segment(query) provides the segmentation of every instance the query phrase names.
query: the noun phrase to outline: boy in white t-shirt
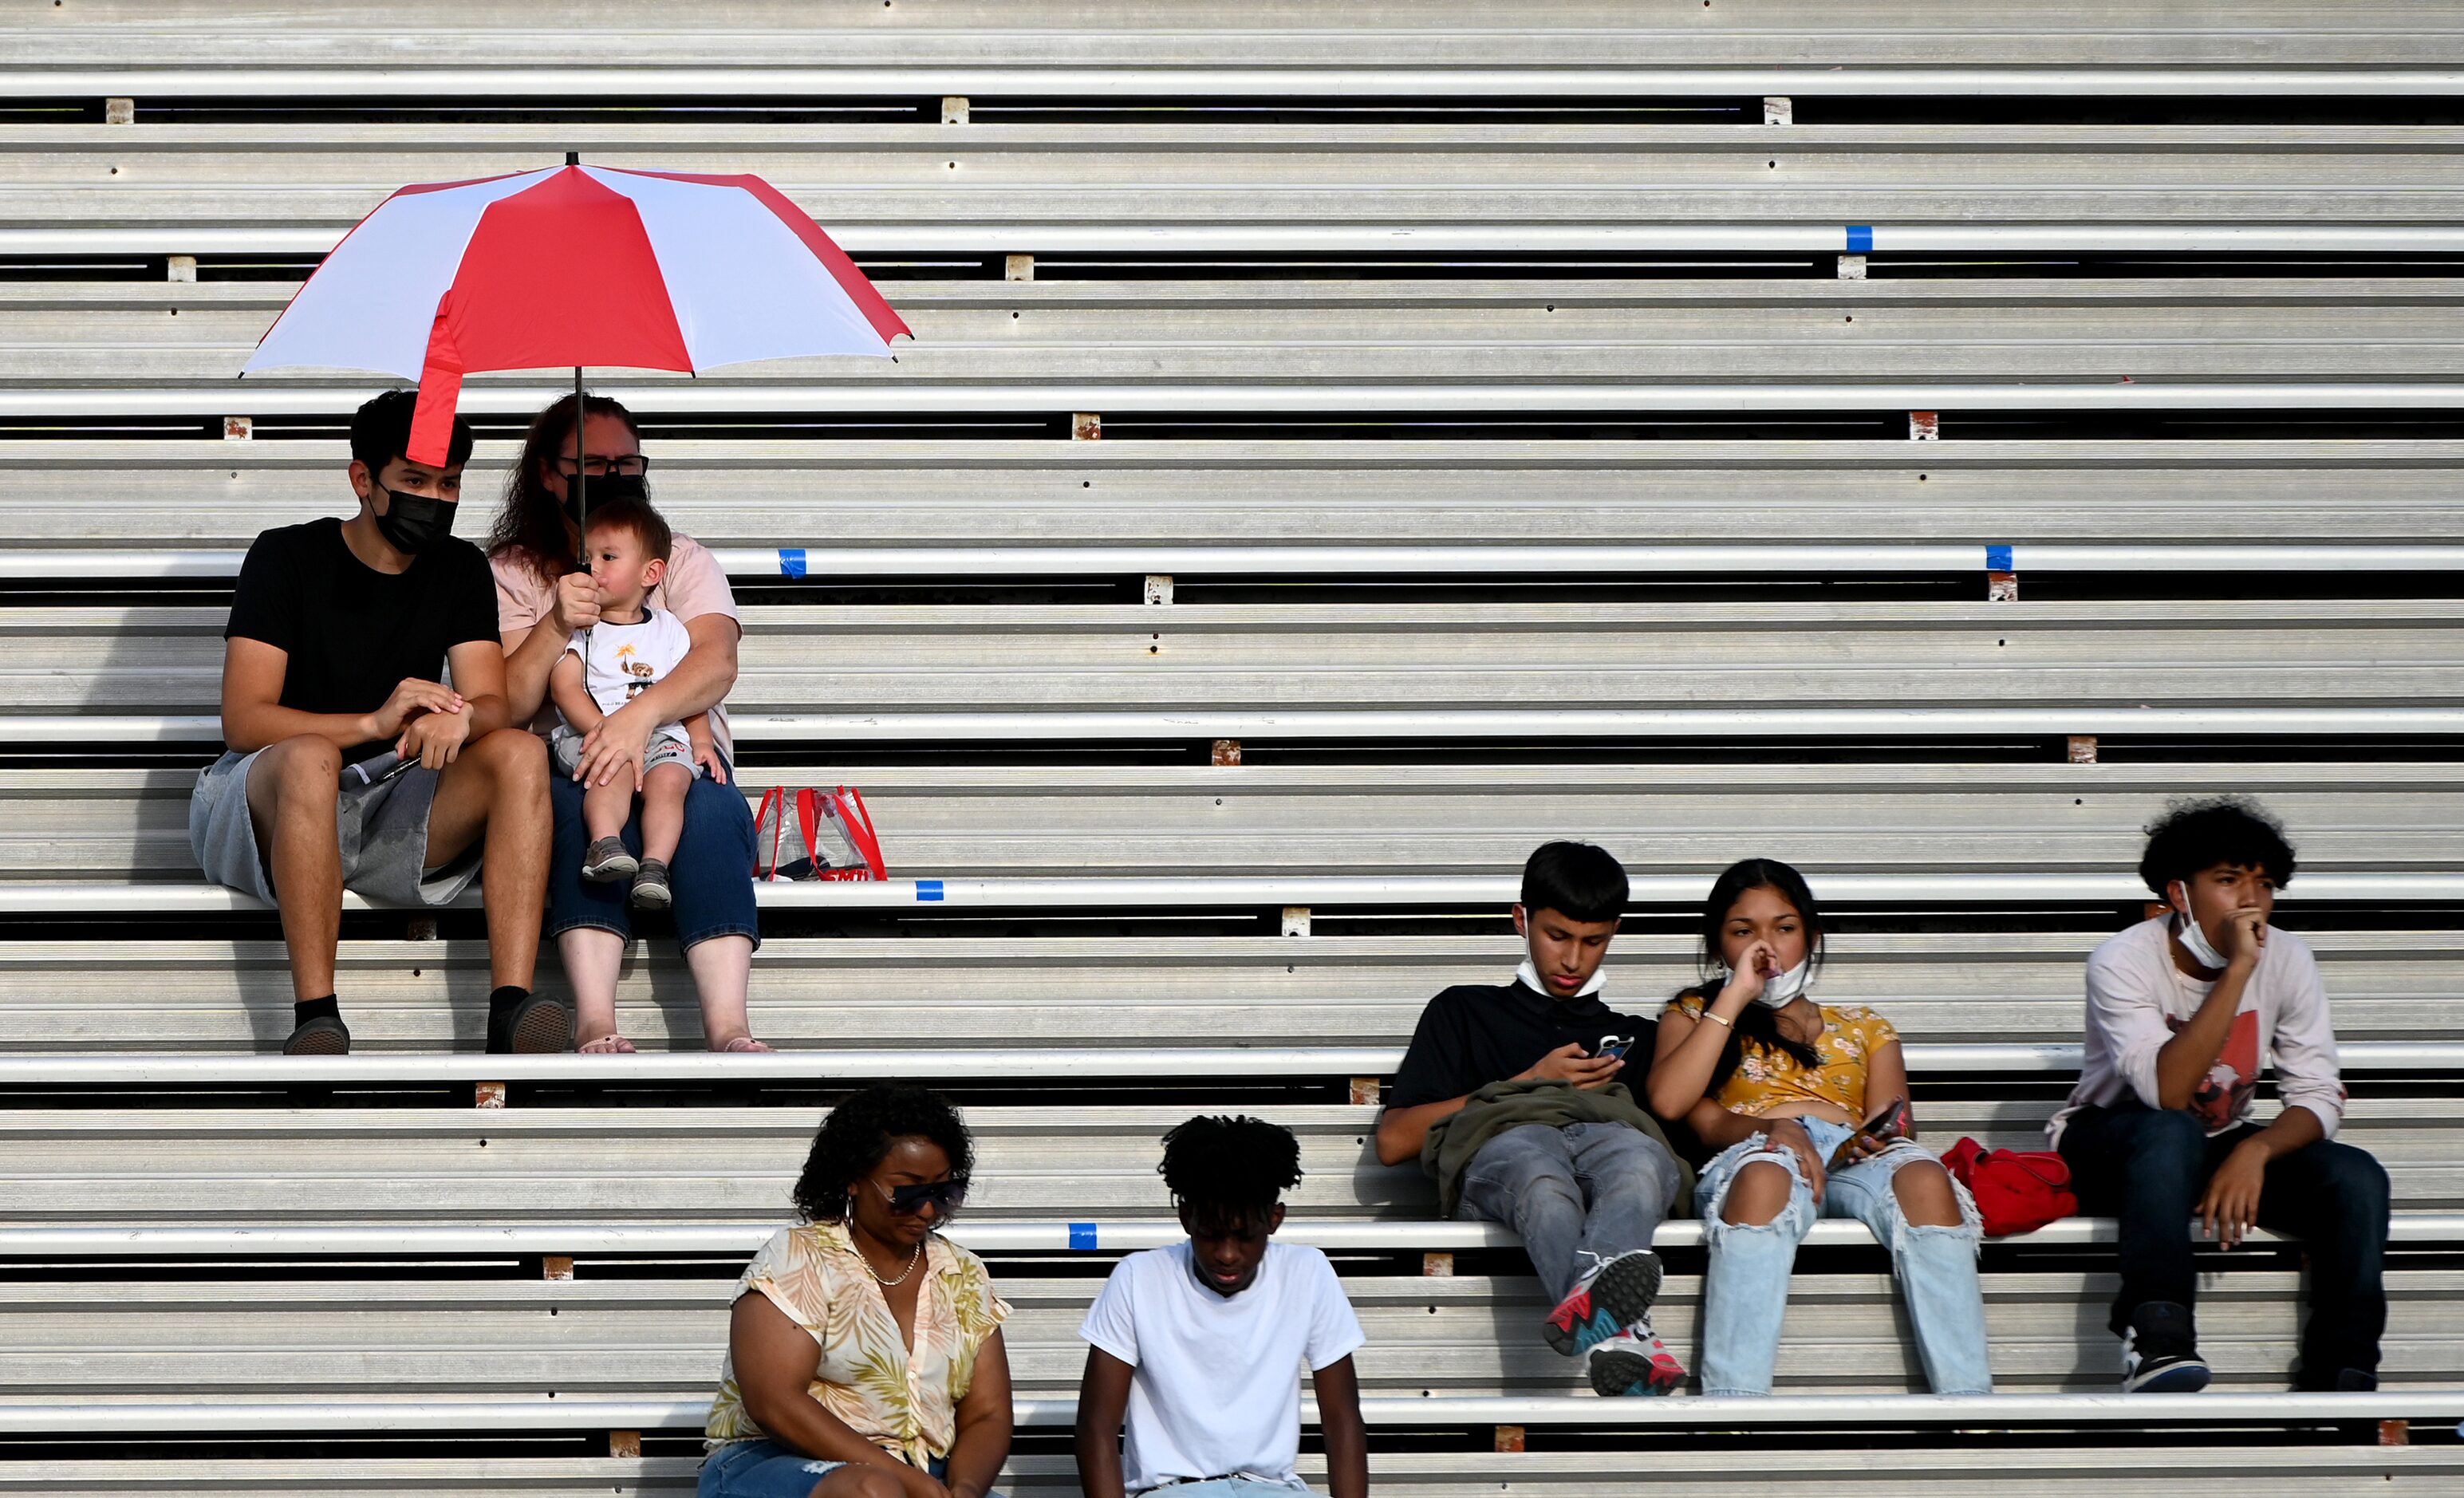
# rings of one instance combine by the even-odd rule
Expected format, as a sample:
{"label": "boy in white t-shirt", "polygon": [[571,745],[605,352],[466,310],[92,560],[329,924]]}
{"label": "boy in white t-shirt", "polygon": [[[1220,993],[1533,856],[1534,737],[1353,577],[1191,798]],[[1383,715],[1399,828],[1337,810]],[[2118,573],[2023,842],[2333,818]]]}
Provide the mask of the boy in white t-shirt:
{"label": "boy in white t-shirt", "polygon": [[[551,753],[560,771],[571,777],[577,771],[583,739],[602,719],[675,669],[692,648],[689,631],[673,615],[648,607],[647,597],[664,576],[673,541],[670,526],[646,501],[626,496],[590,511],[582,553],[604,598],[599,624],[575,634],[550,673],[549,692],[562,721],[551,738]],[[672,903],[668,869],[681,836],[686,798],[697,769],[725,783],[725,764],[717,753],[707,712],[657,727],[649,740],[640,785],[642,856],[636,861],[620,836],[631,811],[635,788],[620,779],[585,789],[583,816],[589,838],[581,875],[597,884],[631,879],[630,901],[636,909],[664,910]]]}
{"label": "boy in white t-shirt", "polygon": [[1333,1498],[1364,1498],[1368,1490],[1366,1442],[1352,1355],[1366,1339],[1330,1263],[1318,1248],[1270,1242],[1286,1216],[1279,1196],[1301,1179],[1298,1143],[1290,1130],[1252,1117],[1199,1116],[1168,1133],[1161,1171],[1189,1239],[1129,1256],[1115,1267],[1080,1329],[1090,1347],[1079,1397],[1074,1446],[1086,1498],[1120,1498],[1168,1487],[1172,1498],[1231,1498],[1309,1491],[1296,1474],[1300,1431],[1299,1370],[1311,1369]]}
{"label": "boy in white t-shirt", "polygon": [[[2318,1393],[2374,1390],[2387,1310],[2382,1268],[2391,1218],[2388,1175],[2368,1153],[2335,1139],[2346,1102],[2321,970],[2307,943],[2272,924],[2277,890],[2295,875],[2295,851],[2276,821],[2251,803],[2222,798],[2178,804],[2150,827],[2140,874],[2170,909],[2104,941],[2087,959],[2085,1045],[2080,1079],[2048,1132],[2071,1168],[2084,1212],[2117,1217],[2120,1285],[2109,1324],[2123,1341],[2123,1392],[2189,1393],[2206,1387],[2211,1371],[2196,1348],[2194,1225],[2229,1250],[2256,1225],[2300,1238],[2306,1249],[2311,1313],[2302,1333],[2296,1388]],[[2273,1061],[2280,1112],[2263,1123],[2254,1110],[2262,1070]]]}

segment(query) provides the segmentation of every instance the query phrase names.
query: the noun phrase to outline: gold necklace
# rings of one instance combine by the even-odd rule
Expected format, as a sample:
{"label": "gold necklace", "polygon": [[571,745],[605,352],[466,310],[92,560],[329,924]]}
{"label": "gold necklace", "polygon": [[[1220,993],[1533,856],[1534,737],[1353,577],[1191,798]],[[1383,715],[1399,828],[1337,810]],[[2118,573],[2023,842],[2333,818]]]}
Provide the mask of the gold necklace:
{"label": "gold necklace", "polygon": [[879,1285],[884,1288],[894,1288],[911,1275],[920,1261],[925,1245],[924,1241],[919,1241],[911,1256],[909,1264],[896,1278],[884,1278],[872,1266],[869,1258],[857,1249],[860,1260]]}

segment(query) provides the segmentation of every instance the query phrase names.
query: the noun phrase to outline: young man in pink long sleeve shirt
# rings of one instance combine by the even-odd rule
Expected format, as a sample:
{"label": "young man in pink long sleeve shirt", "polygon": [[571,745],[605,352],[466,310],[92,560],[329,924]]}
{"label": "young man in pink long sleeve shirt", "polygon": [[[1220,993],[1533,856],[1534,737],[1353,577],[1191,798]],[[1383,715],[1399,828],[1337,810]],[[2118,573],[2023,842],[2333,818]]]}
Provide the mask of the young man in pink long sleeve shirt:
{"label": "young man in pink long sleeve shirt", "polygon": [[[2387,1172],[2367,1152],[2333,1140],[2345,1105],[2323,984],[2308,945],[2269,924],[2277,890],[2294,876],[2295,853],[2272,817],[2237,799],[2181,804],[2151,826],[2140,874],[2172,910],[2106,940],[2087,960],[2085,1047],[2080,1080],[2048,1132],[2073,1170],[2083,1211],[2118,1217],[2121,1285],[2109,1324],[2123,1339],[2124,1392],[2192,1392],[2207,1386],[2211,1370],[2195,1349],[2193,1221],[2229,1249],[2255,1224],[2302,1236],[2311,1256],[2311,1312],[2301,1337],[2297,1388],[2324,1391],[2374,1389],[2386,1311],[2382,1264],[2390,1218]],[[2282,1111],[2263,1127],[2250,1116],[2259,1070],[2273,1057]]]}

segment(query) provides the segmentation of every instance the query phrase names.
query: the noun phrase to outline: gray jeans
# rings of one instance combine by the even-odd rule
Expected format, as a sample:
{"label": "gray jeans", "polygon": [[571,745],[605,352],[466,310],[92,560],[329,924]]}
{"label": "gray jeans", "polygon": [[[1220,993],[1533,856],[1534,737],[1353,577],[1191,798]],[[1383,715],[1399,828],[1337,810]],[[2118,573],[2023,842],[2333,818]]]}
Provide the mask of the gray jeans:
{"label": "gray jeans", "polygon": [[1660,1143],[1634,1128],[1616,1123],[1579,1123],[1556,1127],[1535,1124],[1507,1129],[1483,1145],[1463,1174],[1456,1216],[1501,1223],[1518,1232],[1551,1305],[1569,1295],[1583,1272],[1619,1254],[1649,1246],[1683,1180],[1678,1163]]}

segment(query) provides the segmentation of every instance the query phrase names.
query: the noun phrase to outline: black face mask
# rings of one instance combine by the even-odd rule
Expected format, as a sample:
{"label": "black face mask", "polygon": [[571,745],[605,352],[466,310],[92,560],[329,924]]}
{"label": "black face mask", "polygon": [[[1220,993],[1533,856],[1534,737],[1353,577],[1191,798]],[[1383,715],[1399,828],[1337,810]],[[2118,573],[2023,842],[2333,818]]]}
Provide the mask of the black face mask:
{"label": "black face mask", "polygon": [[387,509],[374,518],[381,533],[395,549],[414,557],[451,533],[457,505],[455,501],[388,490],[371,478],[372,494],[385,496]]}
{"label": "black face mask", "polygon": [[647,502],[647,480],[644,474],[606,474],[584,478],[565,477],[566,494],[563,505],[564,514],[578,527],[583,523],[585,504],[592,507],[625,498]]}

